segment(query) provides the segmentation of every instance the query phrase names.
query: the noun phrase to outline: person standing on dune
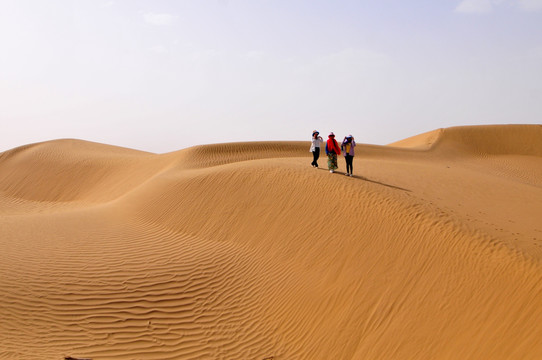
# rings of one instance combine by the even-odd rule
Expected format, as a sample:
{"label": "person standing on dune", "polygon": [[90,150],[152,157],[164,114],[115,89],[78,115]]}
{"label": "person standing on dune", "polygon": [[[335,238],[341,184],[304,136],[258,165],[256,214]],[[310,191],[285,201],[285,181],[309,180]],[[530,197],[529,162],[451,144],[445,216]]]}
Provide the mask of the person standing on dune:
{"label": "person standing on dune", "polygon": [[341,151],[337,142],[335,139],[335,135],[332,131],[328,137],[328,139],[326,145],[326,153],[328,157],[328,167],[330,171],[330,173],[334,173],[334,172],[338,167],[337,159],[337,155],[341,155]]}
{"label": "person standing on dune", "polygon": [[354,148],[356,144],[352,135],[347,135],[344,139],[341,145],[341,149],[343,150],[345,159],[346,161],[346,167],[347,171],[345,175],[353,177],[353,166]]}
{"label": "person standing on dune", "polygon": [[318,131],[314,130],[312,134],[310,153],[311,151],[313,155],[313,160],[311,164],[313,167],[318,168],[318,165],[317,160],[319,159],[320,153],[320,145],[323,141],[323,138],[320,136]]}

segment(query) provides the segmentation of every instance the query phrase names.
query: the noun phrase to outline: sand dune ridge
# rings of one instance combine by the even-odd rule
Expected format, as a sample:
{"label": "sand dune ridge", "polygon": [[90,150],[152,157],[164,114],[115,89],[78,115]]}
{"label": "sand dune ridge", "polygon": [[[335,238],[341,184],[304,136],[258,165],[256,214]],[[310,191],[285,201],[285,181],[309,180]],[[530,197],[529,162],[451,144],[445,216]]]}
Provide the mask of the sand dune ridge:
{"label": "sand dune ridge", "polygon": [[460,152],[463,157],[466,154],[483,155],[521,155],[542,156],[542,149],[538,144],[542,143],[542,125],[488,125],[486,126],[462,126],[435,130],[390,144],[392,146],[436,151],[441,152],[450,152],[455,153]]}

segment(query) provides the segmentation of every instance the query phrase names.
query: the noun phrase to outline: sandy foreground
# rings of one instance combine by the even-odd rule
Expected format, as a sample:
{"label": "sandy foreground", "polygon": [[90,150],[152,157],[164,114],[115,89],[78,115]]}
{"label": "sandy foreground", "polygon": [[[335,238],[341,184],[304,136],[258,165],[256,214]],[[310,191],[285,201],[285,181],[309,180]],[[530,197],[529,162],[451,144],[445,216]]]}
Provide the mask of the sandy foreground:
{"label": "sandy foreground", "polygon": [[[23,146],[0,154],[0,359],[63,359],[68,356],[101,359],[542,359],[542,126],[535,125],[460,127],[436,130],[387,146],[357,144],[353,178],[327,172],[325,154],[317,170],[310,166],[309,142],[270,142],[206,145],[160,155],[78,140],[59,140]],[[341,156],[338,171],[345,171],[345,162]]]}

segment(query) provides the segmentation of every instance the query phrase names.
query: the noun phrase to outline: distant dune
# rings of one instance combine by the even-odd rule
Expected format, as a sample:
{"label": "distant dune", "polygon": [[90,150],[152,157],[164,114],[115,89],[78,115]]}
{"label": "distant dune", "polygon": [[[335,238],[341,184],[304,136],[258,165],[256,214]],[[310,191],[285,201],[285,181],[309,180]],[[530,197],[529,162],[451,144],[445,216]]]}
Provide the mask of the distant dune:
{"label": "distant dune", "polygon": [[[263,142],[204,145],[161,155],[77,140],[59,140],[23,146],[0,154],[0,359],[63,359],[68,356],[97,359],[508,359],[542,359],[542,125],[510,125],[444,128],[385,146],[357,144],[353,178],[310,167],[309,142]],[[339,171],[345,170],[344,159],[339,159]]]}

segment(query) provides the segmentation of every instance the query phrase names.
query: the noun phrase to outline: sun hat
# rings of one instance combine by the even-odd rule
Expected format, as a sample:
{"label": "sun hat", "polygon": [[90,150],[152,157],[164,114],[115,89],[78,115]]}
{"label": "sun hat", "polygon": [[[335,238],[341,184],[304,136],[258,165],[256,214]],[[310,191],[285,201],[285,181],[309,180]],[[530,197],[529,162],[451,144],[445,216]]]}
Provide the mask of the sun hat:
{"label": "sun hat", "polygon": [[336,135],[332,132],[330,132],[329,136],[334,136]]}
{"label": "sun hat", "polygon": [[346,136],[346,138],[350,138],[354,137],[350,134],[351,135]]}
{"label": "sun hat", "polygon": [[312,135],[317,134],[318,134],[320,133],[316,130],[313,130],[313,131]]}

